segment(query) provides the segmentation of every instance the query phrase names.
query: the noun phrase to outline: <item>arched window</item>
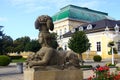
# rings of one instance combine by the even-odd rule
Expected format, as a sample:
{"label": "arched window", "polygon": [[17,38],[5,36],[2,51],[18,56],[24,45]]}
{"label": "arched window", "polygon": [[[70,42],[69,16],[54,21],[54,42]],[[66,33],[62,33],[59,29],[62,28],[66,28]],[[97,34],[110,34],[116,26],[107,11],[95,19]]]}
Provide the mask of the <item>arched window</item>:
{"label": "arched window", "polygon": [[92,29],[92,25],[90,23],[87,27],[88,31],[90,29]]}
{"label": "arched window", "polygon": [[62,29],[60,29],[60,35],[62,35]]}
{"label": "arched window", "polygon": [[74,27],[71,31],[73,33],[76,31]]}
{"label": "arched window", "polygon": [[83,27],[81,25],[79,28],[79,31],[83,31]]}

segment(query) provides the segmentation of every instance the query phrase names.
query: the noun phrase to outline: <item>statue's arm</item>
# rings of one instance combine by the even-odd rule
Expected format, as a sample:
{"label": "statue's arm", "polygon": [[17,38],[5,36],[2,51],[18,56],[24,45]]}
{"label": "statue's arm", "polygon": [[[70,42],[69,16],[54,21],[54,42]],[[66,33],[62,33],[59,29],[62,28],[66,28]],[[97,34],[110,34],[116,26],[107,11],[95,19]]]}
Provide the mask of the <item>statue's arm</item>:
{"label": "statue's arm", "polygon": [[36,61],[32,61],[31,64],[33,66],[42,66],[47,65],[47,64],[50,59],[52,55],[52,50],[47,50],[49,51],[44,51],[46,52],[45,55],[44,55],[42,60]]}

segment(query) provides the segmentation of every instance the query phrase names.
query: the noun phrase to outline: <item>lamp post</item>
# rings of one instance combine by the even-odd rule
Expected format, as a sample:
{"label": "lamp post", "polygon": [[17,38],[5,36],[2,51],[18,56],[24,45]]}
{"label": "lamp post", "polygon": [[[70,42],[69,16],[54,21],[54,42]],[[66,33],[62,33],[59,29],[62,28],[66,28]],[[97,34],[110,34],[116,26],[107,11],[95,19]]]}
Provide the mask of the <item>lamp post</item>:
{"label": "lamp post", "polygon": [[[114,28],[115,32],[115,36],[112,36],[112,40],[116,35],[117,34],[118,36],[119,30],[119,26],[116,24]],[[111,46],[112,50],[112,64],[114,64],[114,54],[113,50],[114,46]],[[106,35],[109,36],[109,31],[110,31],[108,27],[109,26],[106,26],[105,31]]]}

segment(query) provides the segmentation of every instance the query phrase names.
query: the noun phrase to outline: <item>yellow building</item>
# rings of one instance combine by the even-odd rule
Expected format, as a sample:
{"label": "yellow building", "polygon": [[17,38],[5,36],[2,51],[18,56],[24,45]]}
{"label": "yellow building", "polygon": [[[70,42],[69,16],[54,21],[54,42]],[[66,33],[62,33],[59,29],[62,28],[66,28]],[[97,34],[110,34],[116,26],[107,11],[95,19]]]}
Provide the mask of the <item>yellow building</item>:
{"label": "yellow building", "polygon": [[[102,12],[89,9],[84,7],[80,7],[72,5],[68,5],[60,9],[61,10],[52,17],[54,22],[54,28],[55,26],[54,32],[56,32],[58,36],[58,42],[60,46],[61,47],[65,50],[69,50],[68,45],[67,46],[68,41],[71,36],[76,30],[85,31],[88,37],[91,44],[90,52],[95,52],[100,55],[104,58],[107,58],[109,49],[107,45],[108,45],[109,41],[113,41],[117,42],[117,50],[120,51],[120,42],[119,35],[116,36],[115,33],[114,28],[115,26],[119,27],[120,25],[120,21],[115,21],[113,18],[109,17],[107,13]],[[110,30],[105,32],[105,29]],[[120,33],[118,32],[117,32],[118,34]]]}

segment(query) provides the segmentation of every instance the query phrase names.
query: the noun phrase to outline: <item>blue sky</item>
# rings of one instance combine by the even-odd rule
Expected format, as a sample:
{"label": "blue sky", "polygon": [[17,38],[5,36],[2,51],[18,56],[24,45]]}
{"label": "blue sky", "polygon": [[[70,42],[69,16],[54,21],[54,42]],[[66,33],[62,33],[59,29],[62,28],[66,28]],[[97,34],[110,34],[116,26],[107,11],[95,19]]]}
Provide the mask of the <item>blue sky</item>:
{"label": "blue sky", "polygon": [[67,5],[71,4],[82,7],[87,7],[91,9],[108,13],[109,15],[110,16],[116,19],[116,20],[120,20],[120,4],[119,6],[120,0],[0,0],[0,25],[4,26],[4,28],[3,29],[5,34],[10,36],[14,39],[25,36],[28,36],[33,39],[38,37],[38,30],[35,29],[34,24],[35,21],[37,17],[44,14],[47,15],[51,16],[58,12],[60,9],[61,8]]}

